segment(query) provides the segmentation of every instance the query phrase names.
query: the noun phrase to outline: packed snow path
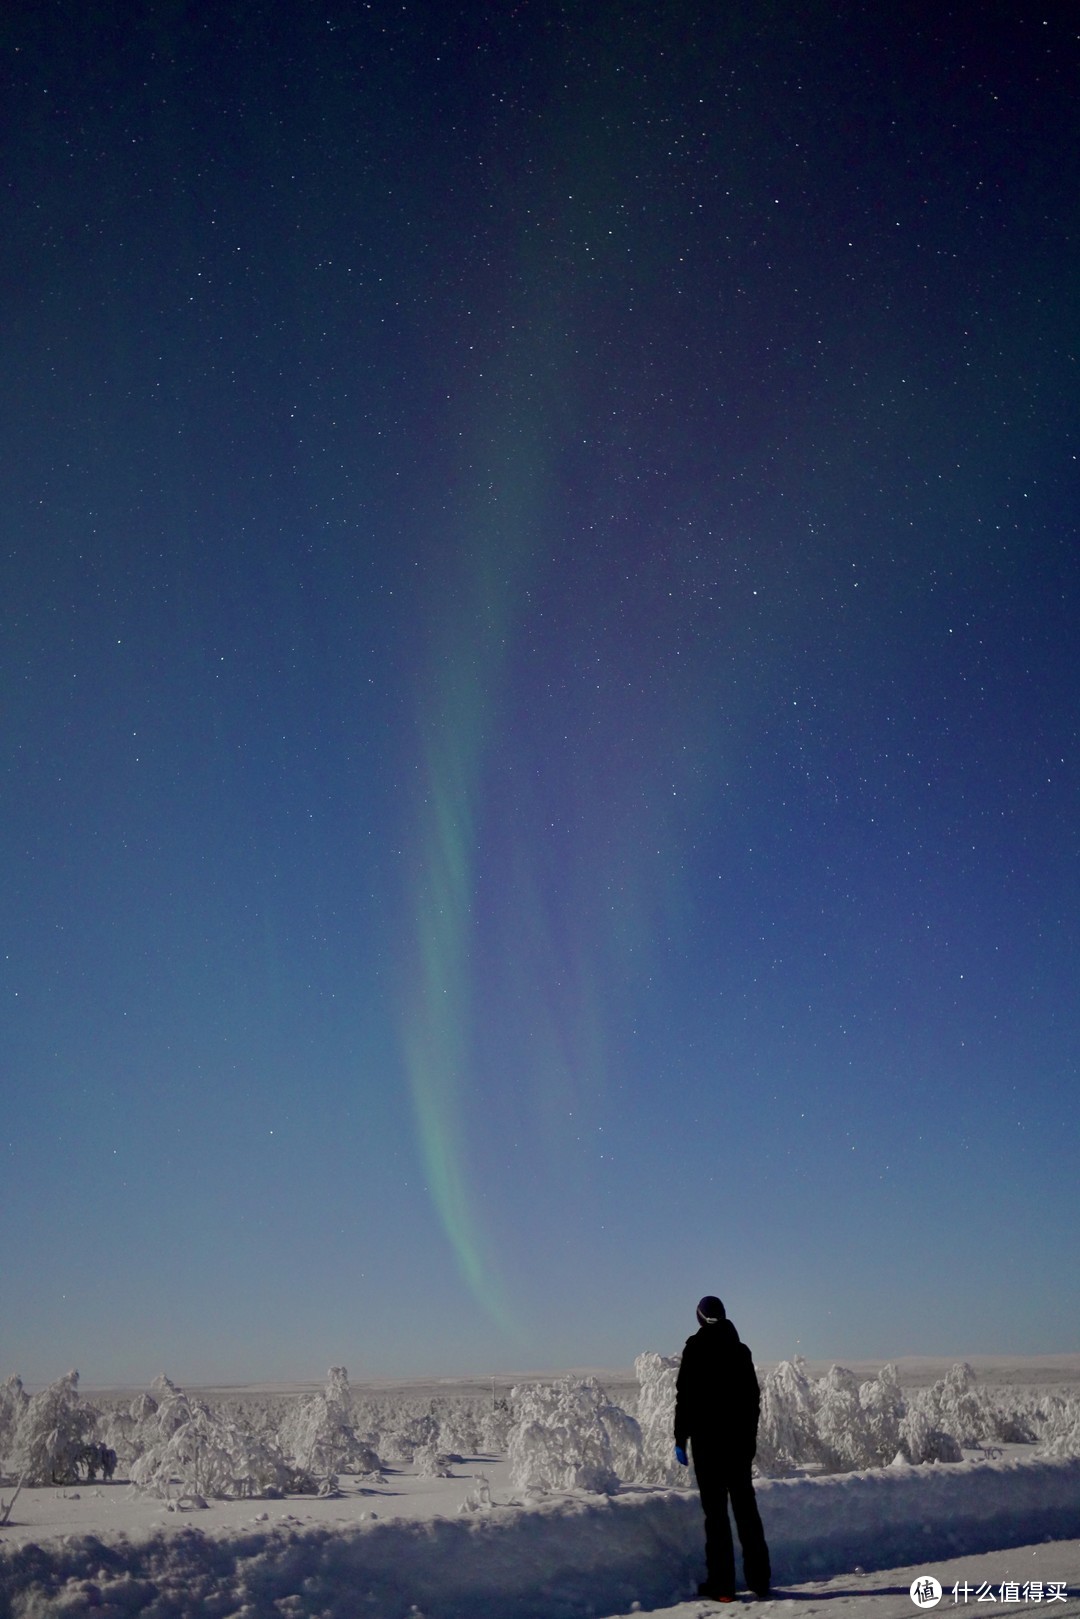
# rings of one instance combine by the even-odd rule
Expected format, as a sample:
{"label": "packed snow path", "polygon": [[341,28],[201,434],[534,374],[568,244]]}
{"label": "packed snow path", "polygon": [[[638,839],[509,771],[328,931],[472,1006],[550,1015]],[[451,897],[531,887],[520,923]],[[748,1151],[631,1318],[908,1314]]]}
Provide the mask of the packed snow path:
{"label": "packed snow path", "polygon": [[[702,1519],[695,1494],[629,1487],[612,1498],[577,1497],[418,1522],[399,1519],[340,1529],[270,1526],[206,1533],[195,1527],[138,1538],[71,1536],[5,1548],[0,1561],[0,1619],[120,1619],[419,1619],[577,1619],[655,1609],[681,1602],[702,1574]],[[1080,1537],[1080,1459],[893,1468],[824,1478],[761,1481],[758,1492],[779,1590],[864,1570],[933,1565],[1045,1540]],[[1041,1578],[1060,1579],[1047,1565]]]}
{"label": "packed snow path", "polygon": [[[985,1619],[988,1614],[1034,1619],[1046,1607],[1046,1619],[1077,1619],[1080,1614],[1080,1540],[1050,1542],[964,1557],[932,1565],[931,1570],[944,1591],[939,1605],[927,1611],[931,1619]],[[753,1619],[920,1619],[920,1609],[911,1601],[911,1586],[929,1571],[921,1564],[869,1572],[859,1570],[824,1581],[804,1582],[778,1593],[768,1604],[753,1603]],[[735,1610],[694,1598],[663,1609],[652,1610],[648,1619],[721,1619]],[[1010,1583],[1034,1593],[1014,1602],[1009,1589]],[[995,1594],[994,1606],[986,1607],[987,1597],[978,1595],[984,1585]],[[606,1619],[639,1619],[639,1610]],[[1059,1586],[1065,1586],[1065,1601],[1058,1600]],[[1007,1601],[1000,1602],[1003,1587]]]}

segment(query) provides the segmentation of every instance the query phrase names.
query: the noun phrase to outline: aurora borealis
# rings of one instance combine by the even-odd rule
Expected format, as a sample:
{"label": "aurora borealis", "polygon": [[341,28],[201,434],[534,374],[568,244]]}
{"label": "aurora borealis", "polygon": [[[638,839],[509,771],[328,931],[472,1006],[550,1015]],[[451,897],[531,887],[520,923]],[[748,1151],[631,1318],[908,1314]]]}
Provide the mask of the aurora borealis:
{"label": "aurora borealis", "polygon": [[1077,415],[1077,31],[1065,8],[730,4],[461,7],[333,4],[21,8],[6,21],[2,499],[5,1172],[16,1235],[6,1263],[4,1369],[38,1381],[77,1364],[88,1382],[312,1377],[343,1362],[354,1378],[629,1363],[640,1350],[677,1348],[701,1293],[718,1291],[761,1357],[1050,1352],[1075,1348],[1077,1213],[1066,1180],[1078,1122]]}

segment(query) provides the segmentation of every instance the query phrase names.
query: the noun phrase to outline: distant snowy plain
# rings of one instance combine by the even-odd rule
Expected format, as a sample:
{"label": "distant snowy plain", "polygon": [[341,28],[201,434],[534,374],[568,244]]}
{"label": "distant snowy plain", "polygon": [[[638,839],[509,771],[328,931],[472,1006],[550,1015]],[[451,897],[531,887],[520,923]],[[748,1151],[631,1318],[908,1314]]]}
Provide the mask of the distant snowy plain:
{"label": "distant snowy plain", "polygon": [[[0,1619],[366,1619],[614,1619],[643,1612],[684,1619],[723,1611],[692,1594],[703,1573],[702,1519],[695,1491],[648,1484],[623,1485],[611,1494],[521,1491],[504,1456],[465,1455],[438,1478],[403,1463],[366,1477],[341,1475],[336,1496],[211,1502],[192,1511],[133,1490],[122,1480],[22,1490],[0,1535]],[[1080,1457],[1031,1455],[1030,1447],[1007,1445],[992,1458],[759,1480],[758,1495],[773,1557],[776,1592],[767,1609],[783,1619],[890,1619],[919,1613],[908,1591],[915,1577],[933,1573],[945,1590],[937,1612],[1047,1609],[1048,1615],[1080,1615]],[[1056,1383],[1063,1370],[1016,1368],[1030,1385]]]}

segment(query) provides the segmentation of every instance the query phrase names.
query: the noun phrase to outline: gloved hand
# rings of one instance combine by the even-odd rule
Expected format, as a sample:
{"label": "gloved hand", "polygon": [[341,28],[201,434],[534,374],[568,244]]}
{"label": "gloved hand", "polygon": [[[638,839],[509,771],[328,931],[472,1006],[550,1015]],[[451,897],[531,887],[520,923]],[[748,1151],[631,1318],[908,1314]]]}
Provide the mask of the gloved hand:
{"label": "gloved hand", "polygon": [[687,1453],[684,1447],[680,1445],[675,1445],[675,1454],[677,1462],[684,1467],[688,1466],[688,1458]]}

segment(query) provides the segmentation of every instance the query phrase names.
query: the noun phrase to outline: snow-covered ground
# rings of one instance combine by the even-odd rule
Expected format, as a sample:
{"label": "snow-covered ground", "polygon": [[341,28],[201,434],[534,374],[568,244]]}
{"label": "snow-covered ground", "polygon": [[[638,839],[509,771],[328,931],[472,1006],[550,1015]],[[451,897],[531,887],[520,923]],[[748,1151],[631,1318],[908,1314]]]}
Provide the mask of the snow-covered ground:
{"label": "snow-covered ground", "polygon": [[[350,1391],[342,1368],[330,1372],[326,1391],[219,1390],[218,1414],[159,1379],[155,1400],[114,1391],[96,1434],[114,1433],[136,1475],[159,1428],[175,1440],[151,1475],[158,1493],[115,1481],[0,1492],[0,1611],[0,1619],[422,1619],[622,1619],[642,1611],[674,1619],[700,1619],[721,1609],[692,1595],[704,1572],[702,1516],[695,1490],[667,1487],[681,1469],[627,1471],[614,1493],[556,1492],[551,1479],[580,1483],[579,1473],[535,1464],[554,1445],[575,1452],[595,1440],[597,1412],[617,1437],[627,1420],[578,1383],[551,1390],[552,1411],[522,1384],[508,1405],[490,1385],[400,1385]],[[773,1559],[776,1590],[767,1610],[777,1619],[888,1619],[917,1614],[911,1583],[932,1574],[944,1589],[938,1610],[1043,1608],[1080,1619],[1080,1456],[1074,1455],[1076,1357],[1060,1357],[1062,1365],[1010,1367],[1028,1387],[1057,1385],[1048,1399],[1029,1400],[1017,1387],[1003,1404],[981,1400],[965,1368],[928,1387],[935,1363],[910,1368],[904,1382],[928,1389],[926,1411],[998,1439],[970,1441],[966,1461],[822,1472],[820,1460],[756,1485]],[[218,1444],[241,1472],[262,1455],[260,1433],[295,1459],[324,1447],[380,1464],[379,1472],[341,1476],[341,1463],[308,1461],[318,1478],[337,1470],[341,1488],[327,1495],[202,1500],[184,1475],[208,1476],[206,1458]],[[51,1450],[63,1423],[83,1432],[75,1381],[59,1380],[36,1405],[7,1383],[9,1448],[36,1434]],[[831,1373],[810,1389],[803,1374],[790,1366],[776,1387],[814,1400],[819,1439],[837,1414],[854,1423],[892,1383],[855,1390],[851,1373]],[[670,1366],[644,1356],[639,1411],[648,1454],[649,1433],[667,1456],[671,1417],[656,1393],[671,1401]],[[435,1477],[459,1435],[472,1432],[474,1444],[511,1442],[508,1453],[455,1455],[447,1477]],[[380,1439],[382,1462],[348,1425],[362,1416]],[[1030,1428],[1038,1415],[1042,1446],[1001,1438],[1005,1430]],[[532,1420],[545,1443],[511,1461]],[[770,1419],[784,1441],[784,1409]],[[174,1444],[189,1433],[195,1452]]]}
{"label": "snow-covered ground", "polygon": [[[647,1611],[688,1619],[714,1607],[690,1596],[703,1572],[701,1513],[693,1492],[630,1487],[611,1497],[576,1495],[510,1506],[497,1465],[485,1467],[494,1505],[483,1505],[476,1477],[415,1481],[403,1473],[367,1490],[355,1482],[340,1499],[225,1503],[191,1514],[168,1513],[115,1485],[77,1491],[25,1490],[15,1505],[0,1556],[0,1616],[9,1619],[139,1616],[143,1619],[516,1619],[576,1619]],[[917,1575],[934,1574],[945,1588],[941,1610],[962,1606],[1007,1608],[1042,1606],[1056,1614],[1080,1613],[1080,1459],[927,1465],[825,1477],[760,1481],[759,1500],[772,1552],[777,1593],[770,1607],[793,1619],[820,1613],[825,1601],[874,1616],[918,1612],[907,1591]],[[1017,1584],[1017,1598],[1001,1590],[1008,1580]]]}
{"label": "snow-covered ground", "polygon": [[[1003,1610],[1002,1619],[1010,1612],[1038,1613],[1047,1606],[1049,1616],[1080,1614],[1080,1540],[1073,1539],[960,1556],[935,1563],[918,1562],[894,1568],[845,1573],[828,1580],[794,1583],[767,1604],[755,1604],[764,1619],[916,1619],[920,1611],[910,1596],[912,1584],[932,1572],[944,1590],[941,1600],[930,1613],[955,1616],[969,1609],[973,1619]],[[727,1609],[696,1599],[653,1611],[652,1619],[714,1619]],[[1035,1583],[1043,1588],[1038,1600],[1011,1601],[1010,1582],[1030,1591]],[[1046,1592],[1051,1585],[1065,1586],[1065,1601],[1048,1603]],[[1000,1600],[1003,1587],[1010,1600]],[[632,1619],[630,1612],[616,1619]]]}

